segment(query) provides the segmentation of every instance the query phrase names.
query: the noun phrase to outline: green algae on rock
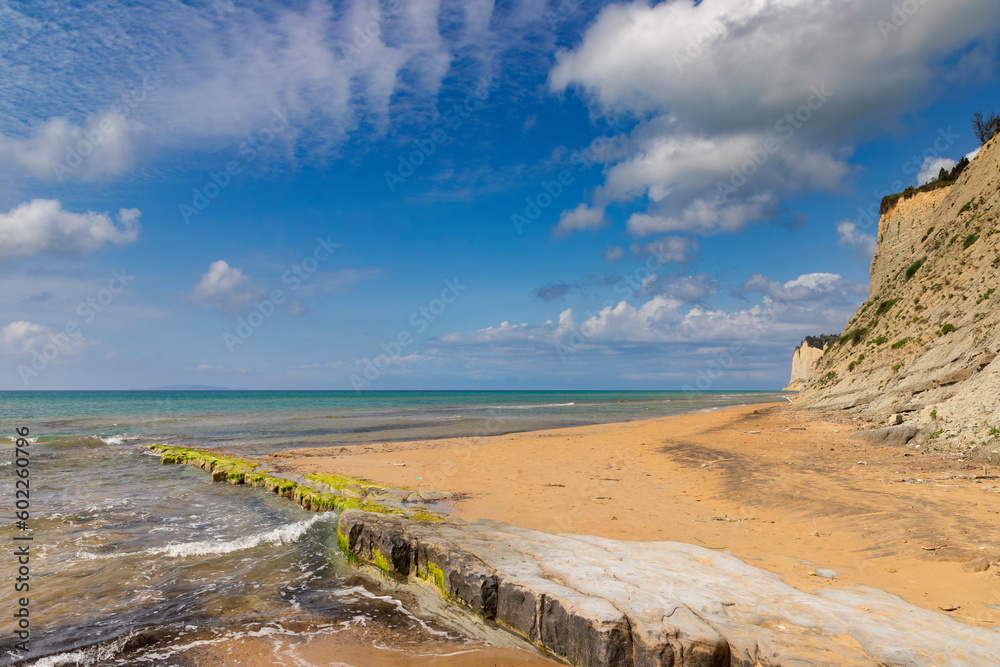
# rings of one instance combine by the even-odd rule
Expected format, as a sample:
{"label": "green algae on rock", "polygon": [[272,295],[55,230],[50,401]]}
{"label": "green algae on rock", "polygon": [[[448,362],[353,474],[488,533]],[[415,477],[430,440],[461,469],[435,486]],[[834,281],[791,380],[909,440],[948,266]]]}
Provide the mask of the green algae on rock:
{"label": "green algae on rock", "polygon": [[[384,502],[387,498],[402,503],[404,498],[413,497],[412,503],[424,499],[407,489],[387,487],[367,480],[342,475],[310,473],[304,479],[322,486],[329,491],[269,473],[260,462],[197,449],[163,445],[147,445],[148,450],[161,454],[161,463],[194,465],[210,473],[214,482],[257,487],[293,501],[304,509],[317,512],[342,512],[349,509],[388,515],[396,515],[415,521],[433,523],[447,521],[446,517],[432,512],[421,506],[402,508]],[[451,498],[449,493],[425,492],[426,497],[438,499]]]}

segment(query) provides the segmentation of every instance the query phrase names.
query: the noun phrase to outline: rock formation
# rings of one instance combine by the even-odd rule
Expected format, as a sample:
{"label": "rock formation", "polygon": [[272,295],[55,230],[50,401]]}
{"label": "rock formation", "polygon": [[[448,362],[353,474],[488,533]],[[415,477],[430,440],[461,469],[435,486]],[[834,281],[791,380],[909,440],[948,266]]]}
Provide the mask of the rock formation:
{"label": "rock formation", "polygon": [[968,449],[988,460],[1000,458],[1000,333],[1000,185],[1000,138],[994,137],[951,186],[890,201],[879,223],[877,247],[871,266],[871,296],[852,317],[840,338],[826,349],[795,402],[800,407],[845,410],[858,417],[881,423],[904,423],[918,427],[917,441]]}
{"label": "rock formation", "polygon": [[782,391],[800,391],[805,388],[807,382],[810,378],[829,341],[824,337],[807,337],[793,354],[791,375],[790,382]]}
{"label": "rock formation", "polygon": [[918,608],[889,593],[861,587],[803,592],[731,555],[697,546],[671,542],[627,542],[589,536],[549,534],[491,521],[425,523],[349,509],[339,517],[338,543],[352,559],[375,566],[385,578],[393,578],[410,587],[433,587],[442,598],[491,624],[511,631],[576,667],[747,667],[789,665],[995,665],[1000,646],[1000,630],[973,627],[942,614]]}

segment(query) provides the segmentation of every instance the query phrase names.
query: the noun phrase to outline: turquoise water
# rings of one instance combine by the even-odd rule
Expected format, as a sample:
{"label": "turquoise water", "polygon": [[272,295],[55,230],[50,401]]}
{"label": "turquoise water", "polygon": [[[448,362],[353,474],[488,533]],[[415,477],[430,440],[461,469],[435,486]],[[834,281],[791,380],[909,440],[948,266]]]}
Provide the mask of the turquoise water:
{"label": "turquoise water", "polygon": [[67,435],[224,447],[243,453],[263,453],[291,447],[340,445],[474,435],[483,435],[640,419],[740,404],[782,400],[780,394],[771,392],[565,392],[335,392],[148,391],[137,392],[0,392],[0,433],[9,433],[23,421],[45,438]]}
{"label": "turquoise water", "polygon": [[[352,573],[335,547],[335,516],[311,514],[260,489],[211,484],[206,473],[187,466],[162,466],[141,445],[162,442],[258,455],[289,448],[492,434],[638,419],[783,399],[778,393],[591,392],[147,392],[0,392],[0,434],[6,437],[0,467],[13,470],[15,428],[30,428],[32,559],[31,563],[32,659],[43,665],[189,665],[189,650],[251,633],[315,635],[349,630],[380,643],[388,632],[402,644],[468,647],[471,640],[431,619],[420,618],[410,601],[395,598]],[[14,652],[9,623],[0,639],[0,664],[12,664],[26,657]],[[4,475],[2,496],[6,514],[13,515],[13,475]],[[0,610],[14,610],[17,594],[5,583],[0,594]],[[9,545],[20,532],[8,522],[0,530],[0,539]]]}

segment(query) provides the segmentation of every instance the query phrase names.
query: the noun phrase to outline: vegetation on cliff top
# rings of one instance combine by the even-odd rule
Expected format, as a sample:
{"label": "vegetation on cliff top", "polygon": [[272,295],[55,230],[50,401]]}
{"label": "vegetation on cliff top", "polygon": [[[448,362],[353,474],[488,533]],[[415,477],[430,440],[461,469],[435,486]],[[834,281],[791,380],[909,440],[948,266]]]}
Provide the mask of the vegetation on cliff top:
{"label": "vegetation on cliff top", "polygon": [[900,193],[888,195],[882,199],[880,207],[880,215],[884,215],[893,209],[900,199],[910,199],[919,193],[932,191],[952,185],[958,178],[970,162],[967,157],[963,157],[950,172],[942,168],[937,178],[919,187],[910,186]]}

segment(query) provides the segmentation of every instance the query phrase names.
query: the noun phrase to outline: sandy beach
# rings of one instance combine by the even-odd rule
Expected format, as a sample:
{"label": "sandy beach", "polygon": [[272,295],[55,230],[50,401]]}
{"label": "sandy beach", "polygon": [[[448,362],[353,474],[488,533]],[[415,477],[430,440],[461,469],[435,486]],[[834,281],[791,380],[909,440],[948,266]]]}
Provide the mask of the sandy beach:
{"label": "sandy beach", "polygon": [[927,452],[926,448],[874,447],[848,438],[864,425],[774,404],[639,421],[498,436],[285,451],[273,454],[270,462],[279,473],[337,472],[418,490],[444,490],[460,494],[450,510],[463,520],[492,519],[543,531],[586,534],[639,541],[679,541],[727,551],[806,590],[862,584],[895,593],[915,605],[951,614],[971,624],[996,625],[1000,618],[1000,498],[994,473],[943,452]]}

